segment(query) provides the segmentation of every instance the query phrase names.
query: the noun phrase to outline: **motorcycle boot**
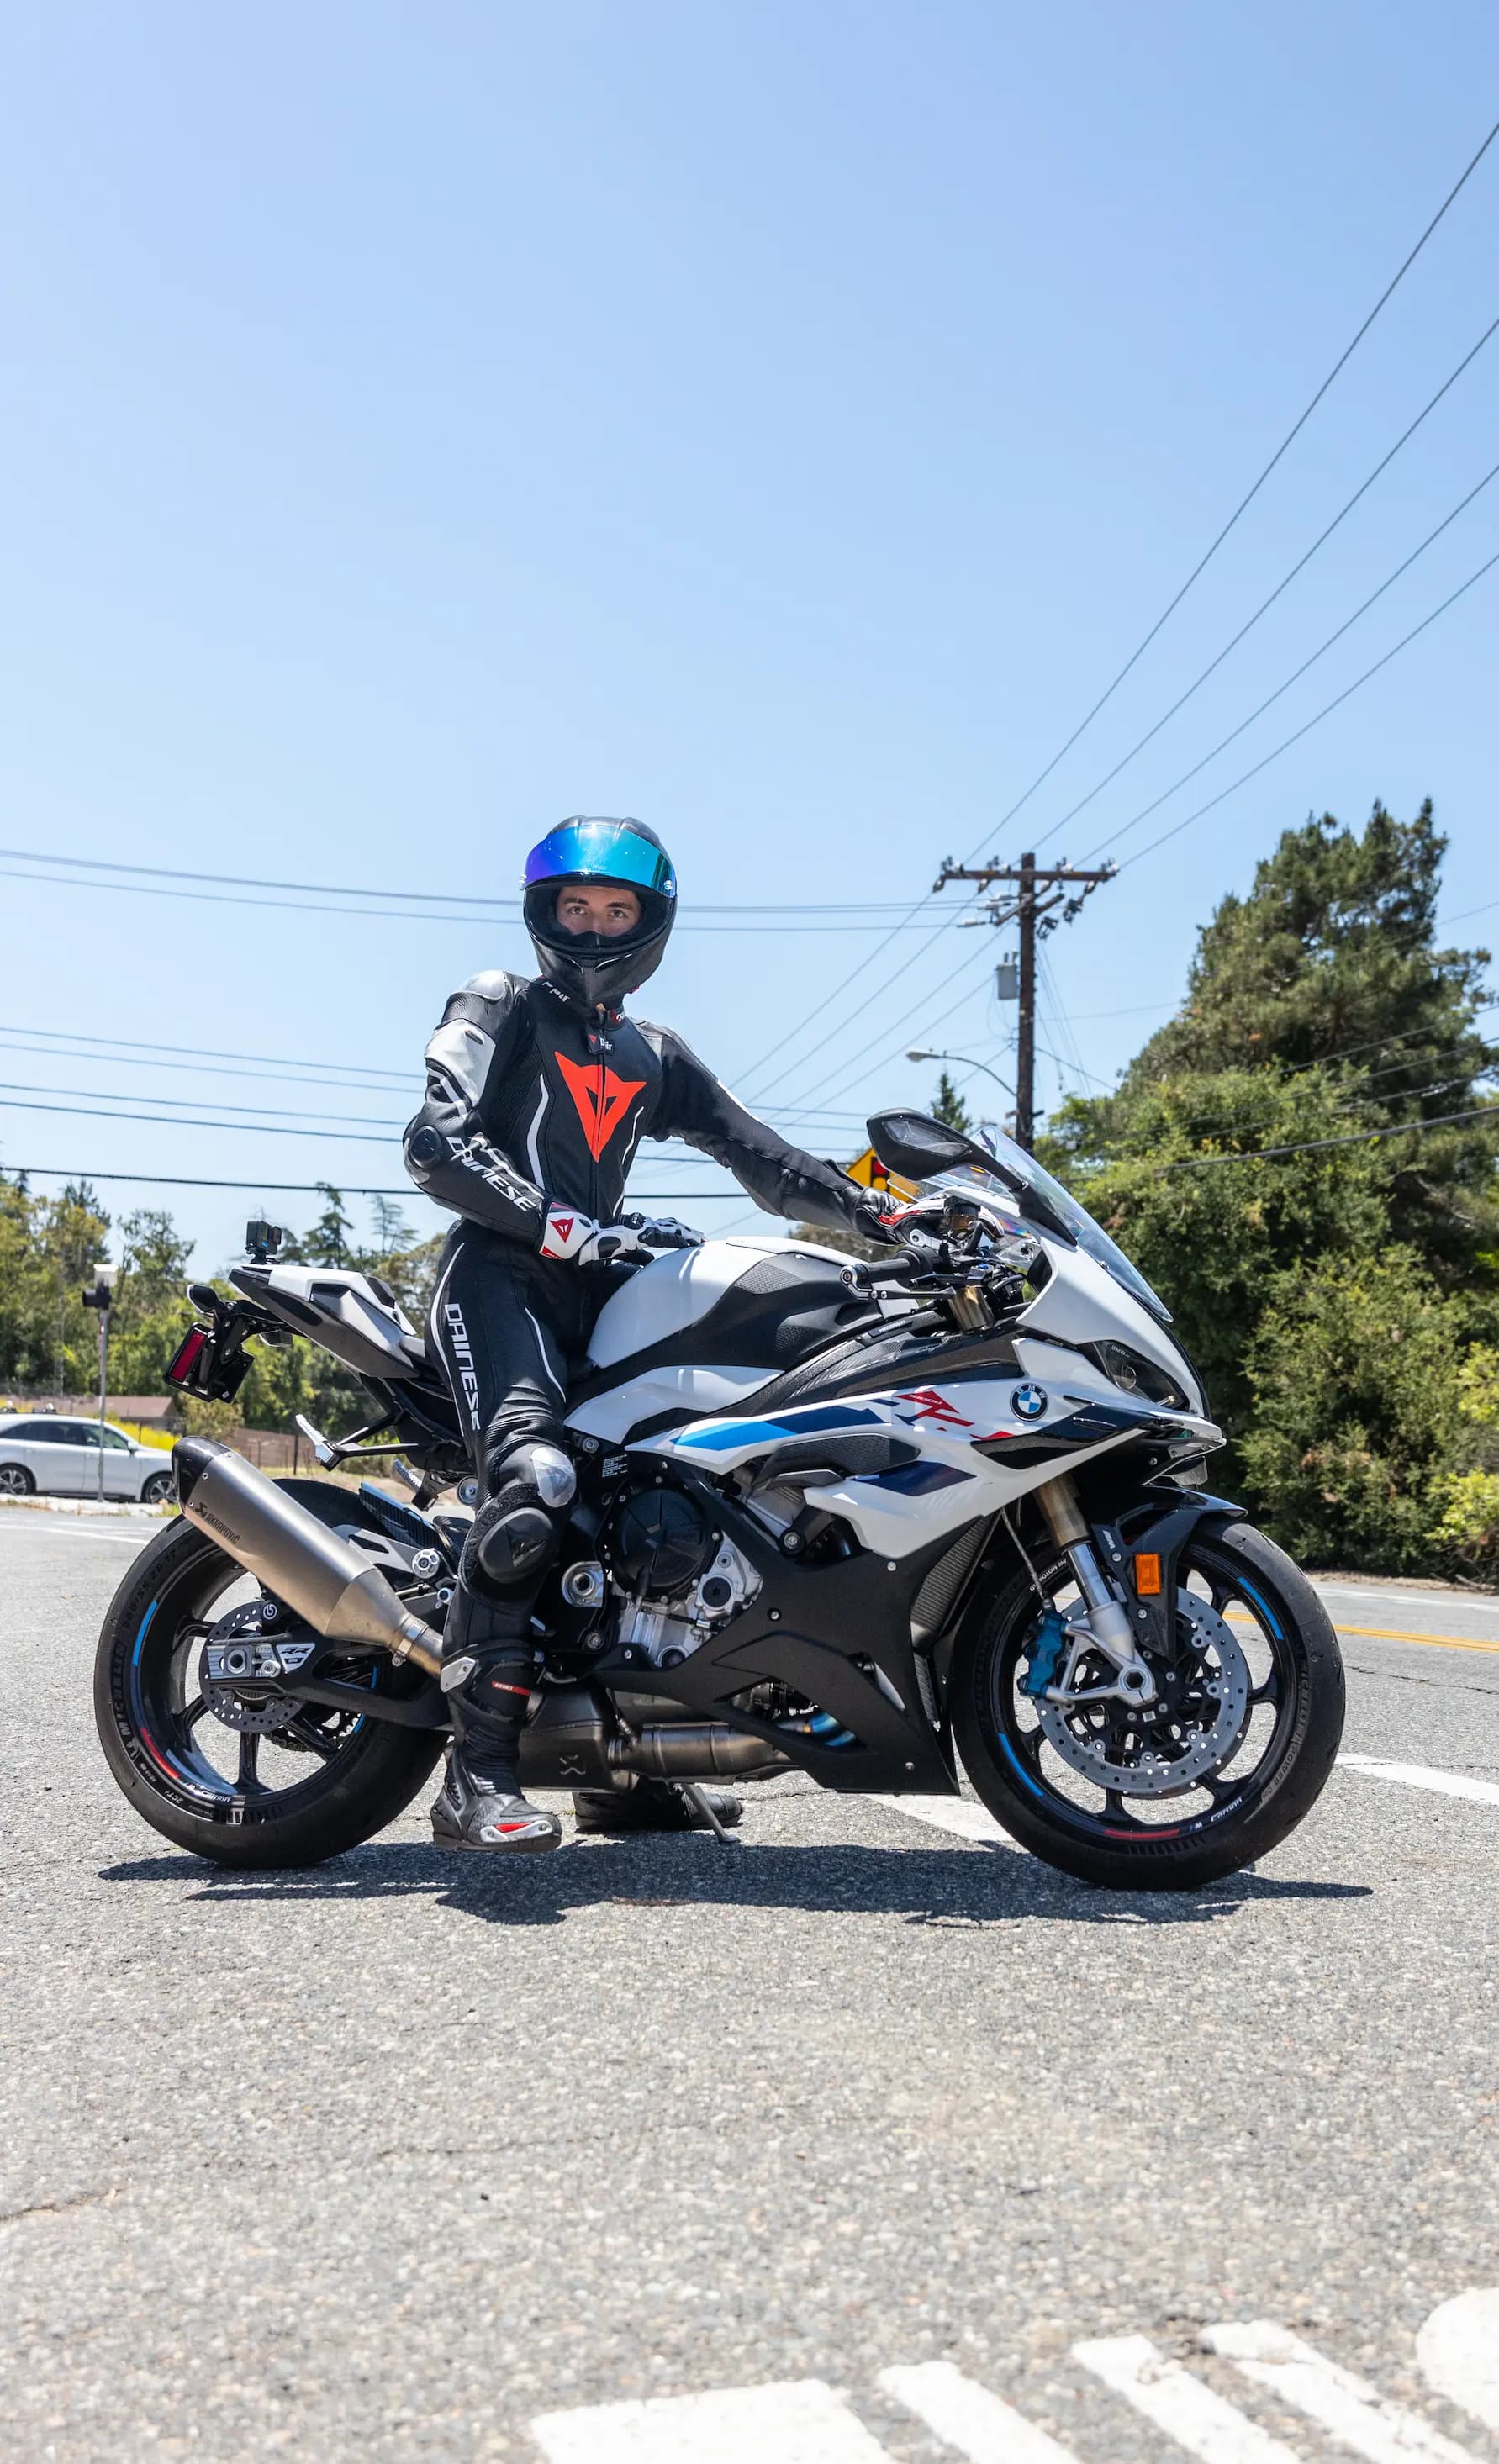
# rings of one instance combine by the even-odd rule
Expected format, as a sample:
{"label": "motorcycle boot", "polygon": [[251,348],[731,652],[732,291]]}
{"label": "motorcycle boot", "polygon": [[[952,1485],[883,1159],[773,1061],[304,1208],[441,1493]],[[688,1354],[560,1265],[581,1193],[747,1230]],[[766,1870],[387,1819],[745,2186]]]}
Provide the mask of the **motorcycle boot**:
{"label": "motorcycle boot", "polygon": [[[681,1785],[644,1776],[628,1791],[612,1790],[577,1792],[574,1796],[575,1822],[579,1833],[620,1835],[645,1833],[681,1833],[713,1827]],[[736,1828],[742,1821],[743,1800],[729,1791],[704,1787],[696,1791],[724,1830]]]}
{"label": "motorcycle boot", "polygon": [[451,1849],[543,1853],[561,1844],[561,1819],[524,1797],[518,1775],[519,1742],[542,1657],[532,1637],[531,1609],[557,1545],[559,1516],[575,1487],[572,1465],[559,1448],[541,1442],[510,1449],[491,1471],[493,1492],[479,1510],[465,1547],[445,1629],[441,1681],[454,1730],[444,1783],[430,1810],[434,1841]]}
{"label": "motorcycle boot", "polygon": [[443,1785],[430,1810],[435,1844],[460,1850],[543,1852],[559,1846],[562,1830],[558,1815],[531,1803],[522,1793],[518,1773],[518,1749],[529,1699],[542,1658],[530,1637],[530,1614],[496,1607],[479,1597],[458,1594],[453,1602],[459,1649],[444,1652],[441,1683],[454,1729]]}

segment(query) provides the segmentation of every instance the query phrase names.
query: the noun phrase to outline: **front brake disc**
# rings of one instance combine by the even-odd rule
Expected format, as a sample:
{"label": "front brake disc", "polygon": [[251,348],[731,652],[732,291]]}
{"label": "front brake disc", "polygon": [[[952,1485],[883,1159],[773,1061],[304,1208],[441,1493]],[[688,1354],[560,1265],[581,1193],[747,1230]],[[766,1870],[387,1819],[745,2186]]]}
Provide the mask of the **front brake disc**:
{"label": "front brake disc", "polygon": [[[1208,1602],[1184,1588],[1178,1592],[1178,1629],[1182,1650],[1179,1662],[1192,1672],[1176,1689],[1167,1688],[1156,1719],[1133,1707],[1119,1719],[1113,1705],[1096,1713],[1077,1705],[1037,1702],[1041,1730],[1062,1760],[1080,1776],[1105,1790],[1127,1795],[1165,1796],[1184,1791],[1226,1762],[1243,1735],[1252,1678],[1245,1653],[1223,1617]],[[1122,1754],[1116,1737],[1121,1724],[1128,1729]]]}

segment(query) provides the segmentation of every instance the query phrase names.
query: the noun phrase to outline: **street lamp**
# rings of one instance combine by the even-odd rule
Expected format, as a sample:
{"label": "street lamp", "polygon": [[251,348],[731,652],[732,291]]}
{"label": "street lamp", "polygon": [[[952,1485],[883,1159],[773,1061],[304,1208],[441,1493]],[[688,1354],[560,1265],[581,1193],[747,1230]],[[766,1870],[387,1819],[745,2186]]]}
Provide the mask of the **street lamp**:
{"label": "street lamp", "polygon": [[989,1075],[1012,1099],[1016,1091],[990,1066],[975,1060],[970,1056],[923,1048],[914,1048],[907,1051],[907,1059],[914,1062],[943,1061],[957,1062]]}
{"label": "street lamp", "polygon": [[107,1386],[107,1351],[109,1319],[118,1269],[108,1265],[96,1267],[94,1285],[83,1289],[80,1296],[84,1307],[97,1310],[99,1321],[99,1380],[98,1493],[100,1504],[104,1497],[104,1441]]}

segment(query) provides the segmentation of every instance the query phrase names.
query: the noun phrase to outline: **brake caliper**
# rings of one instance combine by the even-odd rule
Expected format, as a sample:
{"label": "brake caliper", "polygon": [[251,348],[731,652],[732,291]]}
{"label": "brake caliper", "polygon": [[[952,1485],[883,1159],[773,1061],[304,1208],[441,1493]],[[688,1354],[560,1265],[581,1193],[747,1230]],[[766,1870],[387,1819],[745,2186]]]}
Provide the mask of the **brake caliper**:
{"label": "brake caliper", "polygon": [[1059,1670],[1069,1648],[1069,1639],[1066,1621],[1059,1612],[1048,1609],[1043,1616],[1029,1646],[1028,1665],[1020,1682],[1020,1692],[1033,1699],[1042,1699],[1058,1681]]}

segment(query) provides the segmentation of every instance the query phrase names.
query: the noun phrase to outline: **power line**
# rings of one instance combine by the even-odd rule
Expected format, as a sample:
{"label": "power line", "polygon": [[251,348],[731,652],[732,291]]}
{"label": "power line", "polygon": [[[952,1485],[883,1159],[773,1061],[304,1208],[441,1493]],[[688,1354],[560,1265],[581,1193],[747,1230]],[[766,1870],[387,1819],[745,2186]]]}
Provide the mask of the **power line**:
{"label": "power line", "polygon": [[347,1094],[391,1093],[416,1095],[420,1090],[420,1073],[414,1069],[404,1082],[392,1077],[364,1084],[332,1076],[281,1074],[276,1071],[221,1065],[205,1072],[200,1059],[173,1060],[153,1057],[142,1052],[109,1048],[110,1038],[77,1039],[77,1044],[94,1043],[107,1048],[88,1051],[55,1048],[52,1040],[37,1030],[37,1040],[25,1044],[15,1042],[0,1029],[0,1048],[26,1057],[55,1057],[70,1061],[78,1060],[135,1070],[145,1068],[214,1077],[232,1076],[291,1088],[329,1087]]}
{"label": "power line", "polygon": [[[801,1020],[748,1067],[745,1084],[752,1084],[770,1062],[793,1043],[828,1009],[831,1004],[861,977],[889,945],[898,928],[893,928],[882,940]],[[930,905],[930,893],[923,893],[908,911],[903,923],[910,924],[923,907]],[[800,1062],[791,1064],[768,1083],[772,1089],[805,1066]],[[930,934],[927,946],[957,920],[946,914]],[[908,957],[887,980],[883,990],[915,960]]]}
{"label": "power line", "polygon": [[376,1136],[364,1133],[295,1128],[276,1121],[263,1125],[255,1122],[195,1119],[188,1121],[165,1113],[122,1112],[111,1107],[91,1107],[75,1104],[47,1104],[7,1096],[0,1098],[0,1111],[19,1110],[112,1120],[121,1124],[161,1125],[236,1132],[241,1133],[316,1138],[327,1143],[370,1143],[389,1147],[391,1136]]}
{"label": "power line", "polygon": [[[1113,845],[1152,812],[1157,809],[1260,717],[1333,647],[1404,575],[1417,561],[1499,474],[1497,462],[1454,508],[1353,613],[1245,719],[1172,784],[1125,824],[1099,843],[1099,847]],[[1301,567],[1297,565],[1248,622],[1172,708],[1097,786],[1036,842],[1041,845],[1073,819],[1134,758],[1166,723],[1223,660]],[[1302,564],[1316,551],[1313,546]],[[1490,334],[1499,327],[1497,319]],[[1349,499],[1350,506],[1357,499]]]}
{"label": "power line", "polygon": [[1491,1103],[1415,1122],[1370,1129],[1339,1136],[1219,1155],[1177,1159],[1154,1167],[1161,1172],[1201,1168],[1232,1162],[1270,1159],[1355,1144],[1370,1143],[1403,1135],[1420,1135],[1442,1126],[1488,1117],[1499,1125],[1499,1103]]}
{"label": "power line", "polygon": [[1055,755],[996,825],[976,844],[981,847],[1013,819],[1091,725],[1164,627],[1244,515],[1347,363],[1471,176],[1499,131],[1496,121],[1332,369],[1193,570],[1099,698]]}
{"label": "power line", "polygon": [[[375,1116],[345,1115],[324,1111],[287,1112],[267,1108],[240,1106],[230,1102],[223,1109],[255,1117],[243,1125],[247,1127],[263,1120],[276,1126],[288,1121],[351,1121],[362,1127],[382,1129],[397,1133],[407,1126],[404,1121],[387,1121]],[[85,1100],[108,1090],[58,1089],[23,1082],[0,1082],[0,1092],[33,1095],[54,1094]],[[173,1114],[200,1112],[209,1099],[175,1099],[159,1094],[153,1101],[172,1108]],[[162,1119],[162,1114],[130,1113],[120,1118]],[[190,1118],[177,1122],[178,1126],[227,1126],[221,1124],[198,1123]],[[117,1099],[124,1104],[144,1101],[124,1093]]]}
{"label": "power line", "polygon": [[[829,1098],[843,1092],[862,1076],[883,1067],[903,1052],[910,1021],[924,1009],[930,994],[924,993],[893,1023],[905,1030],[894,1045],[871,1060],[866,1056],[855,1067],[827,1089]],[[968,1002],[981,987],[974,981],[922,1031],[932,1034]],[[990,953],[981,946],[975,956],[976,961],[983,963],[986,970]],[[969,972],[975,961],[968,961],[958,971],[961,975]]]}
{"label": "power line", "polygon": [[1495,553],[1386,653],[1304,724],[1229,785],[1144,847],[1124,860],[1118,870],[1127,869],[1196,822],[1256,776],[1309,733],[1378,673],[1431,626],[1486,575],[1499,560],[1499,552]]}
{"label": "power line", "polygon": [[[474,912],[481,902],[448,913],[420,913],[408,908],[362,906],[311,898],[282,898],[247,894],[237,890],[216,891],[172,888],[166,880],[64,879],[52,872],[28,870],[10,858],[14,851],[0,850],[0,875],[58,887],[310,914],[334,914],[389,924],[396,922],[461,926],[472,930],[475,922],[506,930],[520,930],[519,915]],[[869,922],[687,922],[676,925],[680,932],[725,935],[762,934],[811,935],[875,933],[894,902],[871,909]],[[860,912],[839,906],[824,910],[761,908],[745,913],[778,917]],[[44,856],[33,851],[27,858],[31,863],[83,865],[92,860]],[[907,928],[911,916],[889,927],[887,937]],[[121,869],[99,860],[99,870]],[[356,892],[368,899],[383,893]]]}
{"label": "power line", "polygon": [[1473,915],[1491,912],[1494,907],[1499,906],[1499,898],[1459,913],[1454,916],[1438,919],[1435,929],[1444,931],[1456,922],[1469,919]]}
{"label": "power line", "polygon": [[[1318,552],[1390,463],[1408,441],[1499,327],[1499,318],[1495,318],[1477,342],[1405,430],[1304,554],[1228,642],[1161,716],[1091,790],[1082,798],[1056,823],[1036,841],[1039,847],[1063,828],[1094,800],[1135,758],[1154,738],[1177,713],[1180,711],[1223,662]],[[1430,537],[1364,605],[1366,609],[1415,560],[1465,508],[1495,473],[1491,471]],[[1362,607],[1322,646],[1324,650],[1365,611]],[[1304,667],[1296,671],[1297,676],[1306,671]],[[1313,654],[1313,659],[1323,654],[1319,651]],[[1294,675],[1287,684],[1295,680]]]}
{"label": "power line", "polygon": [[[111,859],[99,859],[0,847],[0,860],[41,864],[79,870],[100,870],[151,880],[209,884],[218,888],[286,891],[300,894],[425,905],[452,909],[461,904],[452,893],[423,893],[405,888],[397,890],[353,884],[329,884],[254,876],[236,876],[186,869],[141,865]],[[865,913],[880,915],[898,912],[901,901],[839,902],[742,903],[695,903],[695,913],[716,915],[783,915]],[[465,894],[460,907],[466,915],[478,909],[520,913],[521,899]]]}
{"label": "power line", "polygon": [[[161,1186],[317,1195],[333,1188],[342,1197],[411,1198],[415,1193],[409,1183],[400,1187],[368,1187],[326,1180],[314,1185],[173,1176],[148,1175],[18,1165],[0,1165],[0,1185],[29,1178],[55,1177],[77,1183],[97,1181],[146,1186]],[[652,1191],[650,1196],[682,1200],[709,1200],[724,1197],[723,1191]]]}
{"label": "power line", "polygon": [[392,1077],[398,1073],[359,1065],[346,1065],[321,1059],[304,1063],[294,1057],[233,1052],[216,1048],[187,1047],[96,1034],[82,1034],[50,1028],[35,1030],[24,1027],[0,1025],[0,1034],[40,1036],[61,1043],[107,1044],[126,1052],[180,1054],[188,1059],[214,1059],[234,1062],[259,1062],[289,1068],[316,1067],[335,1070],[356,1076]]}

